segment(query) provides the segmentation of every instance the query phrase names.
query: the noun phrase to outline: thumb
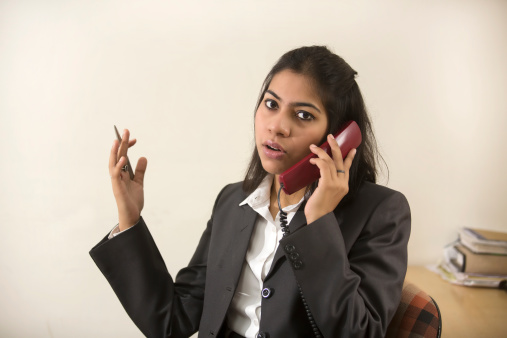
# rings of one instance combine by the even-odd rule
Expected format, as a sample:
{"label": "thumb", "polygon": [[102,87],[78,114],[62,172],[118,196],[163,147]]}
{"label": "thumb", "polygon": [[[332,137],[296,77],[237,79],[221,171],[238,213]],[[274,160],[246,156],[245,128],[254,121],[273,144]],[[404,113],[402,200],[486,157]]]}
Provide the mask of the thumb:
{"label": "thumb", "polygon": [[138,161],[136,166],[134,178],[134,181],[140,184],[141,185],[143,185],[144,177],[147,166],[147,160],[145,157],[141,157]]}

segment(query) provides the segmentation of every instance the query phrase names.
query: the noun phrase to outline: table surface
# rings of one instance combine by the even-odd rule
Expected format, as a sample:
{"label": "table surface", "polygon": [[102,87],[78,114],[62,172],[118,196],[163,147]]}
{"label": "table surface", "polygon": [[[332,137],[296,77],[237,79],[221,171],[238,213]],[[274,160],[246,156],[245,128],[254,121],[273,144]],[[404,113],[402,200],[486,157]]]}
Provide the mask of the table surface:
{"label": "table surface", "polygon": [[407,271],[406,280],[414,284],[423,290],[435,300],[440,310],[442,318],[442,338],[461,337],[478,337],[483,338],[490,337],[494,338],[499,337],[507,337],[507,291],[498,289],[468,287],[452,284],[444,280],[435,273],[422,266],[409,266]]}

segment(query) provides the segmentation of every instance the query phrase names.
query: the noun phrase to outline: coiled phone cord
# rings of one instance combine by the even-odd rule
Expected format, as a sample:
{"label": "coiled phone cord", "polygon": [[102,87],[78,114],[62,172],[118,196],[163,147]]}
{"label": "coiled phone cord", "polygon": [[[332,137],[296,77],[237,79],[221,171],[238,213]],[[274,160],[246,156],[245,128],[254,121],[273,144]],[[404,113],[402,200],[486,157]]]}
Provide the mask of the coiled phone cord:
{"label": "coiled phone cord", "polygon": [[278,204],[280,216],[280,221],[281,229],[283,233],[283,238],[287,236],[290,232],[288,225],[287,214],[282,208],[281,206],[280,197],[281,192],[283,188],[283,183],[281,183],[280,189],[279,189],[277,198],[278,200]]}
{"label": "coiled phone cord", "polygon": [[[304,308],[313,331],[315,338],[323,338],[314,320],[301,288],[298,282],[296,281]],[[287,213],[282,209],[280,199],[280,195],[283,188],[283,184],[282,182],[280,188],[278,192],[278,204],[280,216],[280,222],[281,228],[283,235],[283,239],[290,234],[290,230],[288,224]]]}

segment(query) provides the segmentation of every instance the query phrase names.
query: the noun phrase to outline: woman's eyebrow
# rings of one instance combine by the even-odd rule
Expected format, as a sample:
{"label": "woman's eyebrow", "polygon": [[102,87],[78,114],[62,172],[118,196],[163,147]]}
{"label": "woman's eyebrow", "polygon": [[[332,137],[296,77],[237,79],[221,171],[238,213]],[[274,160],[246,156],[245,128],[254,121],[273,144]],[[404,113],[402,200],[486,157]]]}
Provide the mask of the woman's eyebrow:
{"label": "woman's eyebrow", "polygon": [[[320,114],[321,112],[319,108],[318,108],[314,105],[310,103],[302,102],[295,102],[290,105],[297,107],[309,107],[313,108],[319,112]],[[283,101],[276,93],[269,89],[265,91],[267,92],[276,98],[277,100],[282,101]]]}
{"label": "woman's eyebrow", "polygon": [[277,94],[272,91],[268,89],[268,90],[265,91],[269,93],[277,99],[277,100],[282,101],[282,100]]}

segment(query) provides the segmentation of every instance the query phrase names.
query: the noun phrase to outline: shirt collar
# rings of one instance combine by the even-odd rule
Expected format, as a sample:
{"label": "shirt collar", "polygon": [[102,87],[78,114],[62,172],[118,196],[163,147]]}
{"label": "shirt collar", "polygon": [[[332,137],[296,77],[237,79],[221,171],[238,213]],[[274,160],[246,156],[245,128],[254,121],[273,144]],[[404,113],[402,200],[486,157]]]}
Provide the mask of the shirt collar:
{"label": "shirt collar", "polygon": [[[270,200],[271,188],[273,182],[274,176],[273,174],[267,174],[266,176],[255,190],[244,200],[238,205],[241,206],[248,204],[252,209],[256,209],[260,207],[267,206],[269,207]],[[299,208],[305,197],[303,197],[298,203],[285,207],[284,211],[288,212],[293,210]]]}
{"label": "shirt collar", "polygon": [[274,175],[270,174],[267,174],[260,184],[246,199],[242,201],[239,205],[240,206],[247,204],[254,209],[264,204],[269,204],[270,200],[270,196],[271,186],[273,181]]}

